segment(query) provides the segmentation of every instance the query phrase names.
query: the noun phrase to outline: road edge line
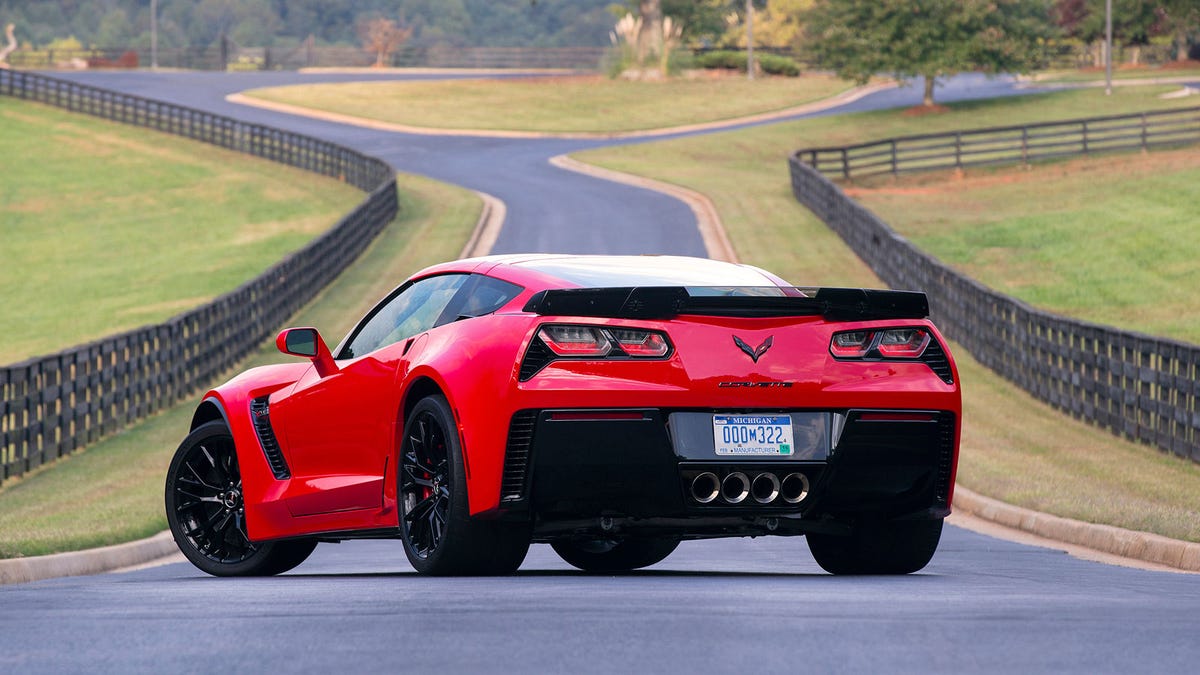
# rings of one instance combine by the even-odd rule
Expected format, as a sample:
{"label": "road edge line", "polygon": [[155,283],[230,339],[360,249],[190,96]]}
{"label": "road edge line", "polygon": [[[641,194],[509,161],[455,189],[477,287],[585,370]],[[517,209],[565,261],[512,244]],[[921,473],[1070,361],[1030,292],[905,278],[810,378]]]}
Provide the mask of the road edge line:
{"label": "road edge line", "polygon": [[493,248],[506,219],[507,207],[503,201],[493,195],[480,191],[473,191],[482,200],[483,204],[476,226],[460,253],[458,258],[469,258],[485,256],[489,254]]}

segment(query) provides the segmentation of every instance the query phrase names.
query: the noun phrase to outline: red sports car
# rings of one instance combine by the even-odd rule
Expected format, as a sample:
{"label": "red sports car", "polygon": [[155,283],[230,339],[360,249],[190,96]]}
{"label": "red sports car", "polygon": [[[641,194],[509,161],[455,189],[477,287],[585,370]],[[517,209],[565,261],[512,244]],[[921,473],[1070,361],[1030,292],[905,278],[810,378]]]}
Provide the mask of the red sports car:
{"label": "red sports car", "polygon": [[661,562],[683,539],[804,534],[817,563],[834,574],[904,574],[924,568],[934,553],[950,506],[956,469],[961,407],[957,371],[944,341],[930,321],[924,293],[793,286],[759,268],[694,258],[642,256],[507,255],[457,261],[422,270],[377,304],[332,352],[314,328],[287,328],[276,339],[280,351],[305,360],[248,370],[206,394],[168,470],[165,511],[179,548],[198,568],[213,575],[263,575],[283,572],[301,563],[318,543],[363,538],[399,538],[413,567],[426,574],[505,574],[518,569],[532,541],[549,543],[566,562],[589,572],[625,571]]}

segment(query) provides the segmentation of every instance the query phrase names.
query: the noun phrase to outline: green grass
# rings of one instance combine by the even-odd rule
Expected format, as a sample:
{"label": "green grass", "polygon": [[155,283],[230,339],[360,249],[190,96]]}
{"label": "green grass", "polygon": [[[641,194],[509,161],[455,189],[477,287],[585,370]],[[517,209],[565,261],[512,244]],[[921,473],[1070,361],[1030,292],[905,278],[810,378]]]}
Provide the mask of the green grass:
{"label": "green grass", "polygon": [[[1112,76],[1114,81],[1200,76],[1200,61],[1189,61],[1182,65],[1173,63],[1163,66],[1132,67],[1122,64],[1114,64]],[[1103,82],[1106,78],[1104,68],[1081,69],[1045,71],[1036,74],[1034,80],[1040,83],[1049,83]]]}
{"label": "green grass", "polygon": [[[162,504],[165,475],[171,456],[186,432],[196,402],[191,400],[87,449],[0,488],[0,558],[36,555],[118,543],[148,536],[167,528]],[[457,257],[478,218],[481,204],[471,192],[414,176],[400,176],[401,214],[359,259],[314,301],[291,318],[291,325],[314,325],[335,343],[369,307],[411,273],[427,265]],[[237,369],[287,360],[268,342]]]}
{"label": "green grass", "polygon": [[763,78],[752,82],[736,76],[707,77],[691,80],[677,78],[656,82],[638,82],[594,76],[500,80],[489,79],[430,82],[390,82],[326,84],[257,89],[247,94],[261,99],[400,124],[434,128],[558,132],[622,132],[715,121],[787,108],[824,98],[850,88],[848,84],[831,76],[815,74],[796,78]]}
{"label": "green grass", "polygon": [[990,287],[1058,313],[1108,325],[1130,327],[1141,332],[1200,344],[1200,321],[1194,289],[1200,288],[1200,232],[1195,213],[1200,201],[1200,153],[1193,147],[1171,152],[1121,154],[1032,167],[969,172],[963,180],[942,174],[906,177],[897,182],[852,190],[852,195],[924,249]]}
{"label": "green grass", "polygon": [[177,315],[241,284],[331,226],[365,197],[358,189],[317,175],[196,142],[0,96],[0,157],[4,157],[4,179],[0,181],[3,261],[0,265],[0,364],[14,363]]}
{"label": "green grass", "polygon": [[[882,284],[844,243],[792,197],[785,160],[790,150],[807,146],[843,144],[907,134],[1134,111],[1169,106],[1155,97],[1163,88],[1118,89],[1110,99],[1102,91],[1082,90],[951,106],[948,114],[911,117],[896,110],[795,122],[705,136],[589,151],[575,155],[581,160],[682,185],[702,192],[712,198],[742,260],[771,269],[796,284],[878,286]],[[1133,444],[1060,414],[978,365],[960,348],[955,353],[960,369],[964,395],[964,423],[959,479],[968,488],[1016,504],[1079,519],[1154,532],[1182,539],[1200,542],[1200,465]]]}

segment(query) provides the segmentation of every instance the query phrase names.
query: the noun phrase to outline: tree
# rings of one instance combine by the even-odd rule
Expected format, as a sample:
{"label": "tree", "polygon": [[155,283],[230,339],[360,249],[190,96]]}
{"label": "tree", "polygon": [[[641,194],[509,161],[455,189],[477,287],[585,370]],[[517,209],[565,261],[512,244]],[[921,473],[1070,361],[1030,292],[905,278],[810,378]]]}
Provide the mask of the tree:
{"label": "tree", "polygon": [[924,106],[934,106],[934,89],[938,78],[969,70],[981,70],[988,73],[1027,72],[1037,64],[1039,41],[1050,36],[1049,3],[1045,0],[821,0],[804,16],[809,49],[818,62],[835,70],[841,77],[863,83],[878,73],[890,73],[903,80],[924,77]]}
{"label": "tree", "polygon": [[1180,61],[1187,61],[1189,50],[1189,39],[1196,31],[1200,31],[1200,3],[1195,0],[1161,0],[1159,3],[1164,32],[1171,35],[1176,51],[1176,58]]}
{"label": "tree", "polygon": [[411,28],[399,26],[391,19],[376,17],[362,22],[359,32],[364,48],[376,56],[374,67],[383,67],[387,58],[402,44],[409,38],[412,32]]}

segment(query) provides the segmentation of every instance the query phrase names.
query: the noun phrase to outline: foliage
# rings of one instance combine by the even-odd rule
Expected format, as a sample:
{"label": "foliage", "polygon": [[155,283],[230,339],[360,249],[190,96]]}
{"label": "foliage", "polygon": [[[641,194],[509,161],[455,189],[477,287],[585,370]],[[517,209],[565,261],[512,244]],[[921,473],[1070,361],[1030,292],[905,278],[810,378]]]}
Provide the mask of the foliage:
{"label": "foliage", "polygon": [[925,104],[932,105],[935,79],[968,70],[991,72],[1026,72],[1036,65],[1037,45],[1051,34],[1046,0],[821,0],[803,17],[807,22],[808,47],[817,62],[836,71],[842,77],[863,83],[878,73],[892,73],[903,79],[921,77],[925,79]]}
{"label": "foliage", "polygon": [[380,17],[376,17],[365,21],[359,26],[359,35],[365,49],[376,56],[375,67],[384,67],[385,59],[410,37],[412,29],[408,27],[398,26],[393,20]]}
{"label": "foliage", "polygon": [[[739,71],[745,71],[747,66],[747,53],[742,51],[724,50],[717,50],[698,54],[694,61],[697,67],[709,69],[723,69]],[[793,59],[783,56],[764,53],[757,53],[755,59],[764,73],[794,77],[800,74],[800,67]]]}
{"label": "foliage", "polygon": [[[243,46],[270,46],[299,43],[312,35],[318,43],[350,45],[359,44],[357,28],[364,19],[386,17],[413,28],[412,44],[418,46],[449,45],[495,46],[599,46],[606,43],[610,20],[607,10],[610,0],[163,0],[158,3],[159,45],[166,48],[211,46],[224,34]],[[146,0],[0,0],[0,24],[15,23],[23,44],[42,46],[55,39],[75,34],[85,46],[107,47],[148,46],[150,39],[150,2]]]}

